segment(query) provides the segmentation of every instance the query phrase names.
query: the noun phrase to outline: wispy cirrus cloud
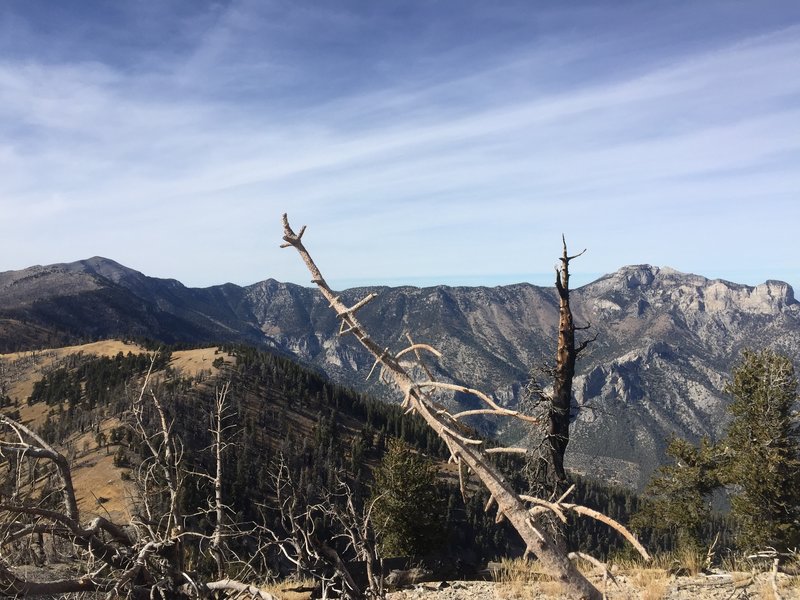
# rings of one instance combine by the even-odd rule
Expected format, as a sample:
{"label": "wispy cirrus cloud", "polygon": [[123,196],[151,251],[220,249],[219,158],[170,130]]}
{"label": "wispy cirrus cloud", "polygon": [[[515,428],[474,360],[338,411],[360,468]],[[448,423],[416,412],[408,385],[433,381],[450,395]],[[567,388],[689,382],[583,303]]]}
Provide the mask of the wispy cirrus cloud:
{"label": "wispy cirrus cloud", "polygon": [[[0,206],[6,216],[0,232],[18,258],[6,268],[105,254],[151,274],[175,276],[195,285],[233,280],[244,284],[267,276],[304,281],[304,274],[275,250],[279,214],[285,211],[312,226],[336,280],[450,276],[503,278],[549,269],[562,232],[592,251],[581,260],[586,272],[606,272],[632,262],[652,262],[711,275],[736,266],[769,276],[800,277],[790,252],[766,266],[777,245],[792,243],[780,233],[800,216],[794,200],[800,190],[800,79],[796,75],[800,44],[798,25],[745,27],[671,46],[589,29],[574,32],[560,23],[585,23],[581,11],[539,15],[519,10],[534,34],[511,29],[513,15],[497,16],[471,40],[444,20],[398,17],[379,7],[369,11],[321,9],[299,3],[282,15],[267,3],[243,2],[200,11],[123,18],[141,28],[174,26],[175,44],[163,39],[149,48],[98,47],[75,60],[38,56],[33,46],[42,41],[35,31],[27,31],[28,56],[0,56]],[[687,19],[685,4],[674,18]],[[647,23],[659,40],[659,24]],[[416,37],[403,40],[403,26]],[[609,21],[622,9],[610,8]]]}

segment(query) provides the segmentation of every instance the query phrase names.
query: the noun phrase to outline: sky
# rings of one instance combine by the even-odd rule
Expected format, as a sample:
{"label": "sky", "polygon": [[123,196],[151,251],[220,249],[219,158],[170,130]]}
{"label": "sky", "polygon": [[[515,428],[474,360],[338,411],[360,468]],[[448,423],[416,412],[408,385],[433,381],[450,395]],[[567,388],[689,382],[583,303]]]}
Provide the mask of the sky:
{"label": "sky", "polygon": [[105,256],[144,273],[199,287],[230,282],[245,285],[269,278],[310,285],[308,275],[293,249],[281,249],[281,214],[287,212],[293,227],[308,226],[304,240],[331,285],[497,285],[524,281],[550,285],[564,234],[571,252],[588,251],[571,264],[575,286],[627,265],[644,263],[752,285],[776,278],[800,287],[800,3],[794,1],[598,1],[374,0],[86,1],[5,0],[0,7],[0,271]]}

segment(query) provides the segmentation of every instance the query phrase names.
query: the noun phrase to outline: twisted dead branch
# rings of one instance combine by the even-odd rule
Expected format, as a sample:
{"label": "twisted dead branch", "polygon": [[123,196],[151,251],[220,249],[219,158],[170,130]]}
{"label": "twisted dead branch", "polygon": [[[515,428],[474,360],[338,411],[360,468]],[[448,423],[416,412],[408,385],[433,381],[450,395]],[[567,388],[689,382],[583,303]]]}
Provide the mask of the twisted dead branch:
{"label": "twisted dead branch", "polygon": [[[353,600],[384,597],[384,582],[371,515],[375,503],[374,499],[360,510],[356,508],[352,491],[345,481],[339,479],[334,490],[325,490],[319,500],[312,503],[305,500],[285,462],[282,458],[270,469],[278,513],[277,528],[265,525],[272,520],[263,515],[259,528],[266,538],[268,546],[277,547],[284,559],[294,566],[298,576],[311,578],[318,583],[322,598],[337,597]],[[361,587],[351,572],[343,553],[365,564],[366,572],[366,587]],[[331,528],[326,539],[318,530],[318,522],[325,520]],[[264,506],[261,510],[268,511],[269,507]]]}
{"label": "twisted dead branch", "polygon": [[446,444],[451,453],[451,459],[459,465],[459,476],[466,467],[479,478],[491,495],[490,503],[497,504],[497,520],[507,519],[521,536],[529,551],[537,556],[545,568],[553,574],[570,597],[598,600],[603,596],[580,572],[550,536],[542,532],[520,496],[511,488],[497,469],[489,463],[482,441],[458,433],[461,417],[477,414],[470,411],[452,415],[437,405],[431,395],[433,390],[444,389],[469,393],[481,400],[487,407],[479,413],[522,418],[521,414],[500,407],[484,394],[468,388],[432,381],[428,370],[429,381],[416,381],[401,363],[398,355],[378,345],[356,317],[356,312],[374,298],[374,293],[348,308],[329,286],[302,241],[306,226],[296,234],[283,214],[284,247],[293,247],[299,254],[311,274],[312,280],[341,321],[340,334],[352,334],[375,358],[374,369],[380,367],[382,380],[391,382],[403,395],[403,404],[409,411],[418,413]]}

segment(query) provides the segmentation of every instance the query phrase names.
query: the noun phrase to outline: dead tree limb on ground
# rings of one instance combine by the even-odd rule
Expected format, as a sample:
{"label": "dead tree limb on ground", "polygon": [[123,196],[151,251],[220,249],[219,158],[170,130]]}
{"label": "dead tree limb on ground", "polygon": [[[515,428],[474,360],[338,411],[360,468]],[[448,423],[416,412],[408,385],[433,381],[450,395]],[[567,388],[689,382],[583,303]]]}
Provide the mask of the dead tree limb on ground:
{"label": "dead tree limb on ground", "polygon": [[[451,386],[431,381],[415,381],[395,354],[377,344],[356,317],[355,312],[375,297],[373,293],[351,307],[346,306],[329,286],[302,242],[305,226],[296,234],[290,227],[287,216],[283,214],[284,237],[283,247],[295,247],[308,269],[314,282],[341,321],[340,334],[352,333],[375,358],[375,368],[380,367],[382,380],[390,382],[399,389],[403,397],[403,405],[410,411],[418,413],[446,444],[451,452],[451,460],[475,473],[490,493],[492,502],[497,504],[498,520],[507,519],[521,536],[529,551],[536,555],[544,566],[561,584],[565,592],[572,598],[600,599],[603,595],[586,579],[547,533],[542,531],[519,496],[492,465],[482,446],[482,441],[461,434],[459,417],[450,414],[435,403],[431,394],[433,390]],[[487,405],[486,412],[505,416],[520,416],[497,405],[484,394],[475,394],[473,390],[458,387],[462,391],[474,394]]]}

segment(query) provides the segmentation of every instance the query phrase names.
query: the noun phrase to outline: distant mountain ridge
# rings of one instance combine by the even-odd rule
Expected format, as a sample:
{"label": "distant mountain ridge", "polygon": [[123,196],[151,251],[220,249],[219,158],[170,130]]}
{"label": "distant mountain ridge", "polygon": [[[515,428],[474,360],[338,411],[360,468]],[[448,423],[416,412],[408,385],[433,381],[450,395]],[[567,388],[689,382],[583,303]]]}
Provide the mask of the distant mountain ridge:
{"label": "distant mountain ridge", "polygon": [[148,337],[167,342],[240,341],[261,344],[261,336],[245,306],[239,304],[243,289],[229,284],[202,289],[188,288],[176,280],[153,278],[100,256],[76,262],[32,267],[23,270],[0,273],[0,349],[17,349],[16,339],[2,333],[7,328],[18,330],[45,328],[52,340],[90,339],[119,336]]}
{"label": "distant mountain ridge", "polygon": [[[750,287],[647,265],[634,264],[572,291],[572,303],[577,323],[591,323],[598,337],[579,360],[575,389],[578,411],[567,463],[579,471],[606,475],[637,486],[663,458],[663,448],[669,435],[716,436],[724,425],[726,399],[721,390],[742,348],[771,346],[798,362],[800,345],[800,307],[789,284],[773,281]],[[243,288],[232,284],[189,289],[176,280],[151,278],[108,259],[96,257],[87,260],[0,273],[0,350],[9,351],[83,339],[118,336],[147,337],[170,342],[241,342],[279,349],[326,372],[331,378],[389,399],[395,396],[374,378],[364,383],[373,361],[352,339],[338,337],[336,319],[320,295],[313,289],[269,279]],[[558,306],[554,289],[525,284],[495,287],[380,287],[343,290],[342,299],[351,304],[373,290],[379,297],[358,314],[380,343],[395,350],[407,346],[406,332],[444,352],[441,362],[430,365],[442,379],[466,383],[494,394],[505,405],[516,406],[525,399],[524,389],[531,367],[553,360]],[[526,438],[525,431],[513,428],[497,431],[511,439]]]}

